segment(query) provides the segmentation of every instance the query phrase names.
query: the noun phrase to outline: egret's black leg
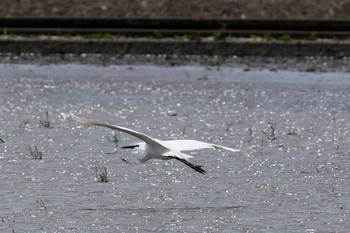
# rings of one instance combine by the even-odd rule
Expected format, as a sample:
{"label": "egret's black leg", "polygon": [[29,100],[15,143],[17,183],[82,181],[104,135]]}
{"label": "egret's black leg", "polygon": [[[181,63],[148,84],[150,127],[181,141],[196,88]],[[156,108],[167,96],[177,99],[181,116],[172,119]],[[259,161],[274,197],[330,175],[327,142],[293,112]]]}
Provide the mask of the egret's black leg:
{"label": "egret's black leg", "polygon": [[196,171],[202,174],[204,174],[207,172],[201,167],[203,166],[195,165],[193,164],[184,159],[179,158],[175,156],[168,156],[175,159],[181,162],[190,167]]}

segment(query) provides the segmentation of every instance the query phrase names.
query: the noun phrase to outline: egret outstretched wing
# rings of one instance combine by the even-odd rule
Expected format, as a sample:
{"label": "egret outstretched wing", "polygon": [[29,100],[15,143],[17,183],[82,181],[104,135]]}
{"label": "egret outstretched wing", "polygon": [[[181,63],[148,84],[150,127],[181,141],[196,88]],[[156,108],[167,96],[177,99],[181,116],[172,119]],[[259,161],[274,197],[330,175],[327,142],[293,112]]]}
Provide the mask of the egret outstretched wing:
{"label": "egret outstretched wing", "polygon": [[173,157],[175,157],[183,159],[189,161],[192,157],[193,159],[193,156],[180,152],[170,150],[170,151],[163,153],[162,156]]}
{"label": "egret outstretched wing", "polygon": [[[135,137],[147,143],[154,144],[156,144],[163,147],[162,145],[157,142],[158,141],[154,139],[145,134],[139,132],[134,130],[119,126],[113,125],[103,122],[96,120],[89,119],[81,117],[75,116],[74,114],[70,113],[71,117],[75,120],[81,123],[87,124],[89,125],[102,126],[116,130],[126,133]],[[168,149],[166,148],[165,148],[166,150]]]}
{"label": "egret outstretched wing", "polygon": [[168,147],[168,148],[180,151],[187,151],[204,149],[210,148],[208,149],[214,149],[226,151],[236,152],[240,151],[240,150],[222,146],[214,144],[204,142],[195,140],[188,139],[184,139],[182,140],[172,140],[164,141],[162,142],[164,146]]}

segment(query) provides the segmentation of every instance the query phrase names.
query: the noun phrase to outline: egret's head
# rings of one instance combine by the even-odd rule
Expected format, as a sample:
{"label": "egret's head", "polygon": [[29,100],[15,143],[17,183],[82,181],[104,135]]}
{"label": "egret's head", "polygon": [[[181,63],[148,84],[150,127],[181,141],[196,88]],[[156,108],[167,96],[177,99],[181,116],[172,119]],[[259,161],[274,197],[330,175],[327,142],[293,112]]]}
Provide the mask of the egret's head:
{"label": "egret's head", "polygon": [[139,150],[137,159],[141,162],[144,162],[148,160],[149,158],[145,156],[146,152],[145,150],[146,144],[147,143],[142,142],[132,145],[121,147],[123,149],[134,149]]}

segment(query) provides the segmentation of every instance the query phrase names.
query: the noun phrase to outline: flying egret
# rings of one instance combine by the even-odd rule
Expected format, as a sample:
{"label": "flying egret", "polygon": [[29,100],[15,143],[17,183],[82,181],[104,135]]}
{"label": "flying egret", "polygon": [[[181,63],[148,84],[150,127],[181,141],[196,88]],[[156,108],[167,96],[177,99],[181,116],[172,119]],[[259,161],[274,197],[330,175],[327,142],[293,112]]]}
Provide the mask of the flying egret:
{"label": "flying egret", "polygon": [[152,158],[164,160],[175,159],[181,162],[190,167],[196,171],[205,175],[206,171],[201,166],[190,163],[189,159],[193,157],[193,156],[183,153],[182,151],[188,151],[209,148],[226,151],[237,152],[239,150],[226,147],[218,145],[195,140],[167,140],[165,141],[157,139],[152,138],[145,134],[138,132],[134,130],[119,126],[113,125],[103,122],[96,120],[88,119],[81,117],[76,116],[71,113],[72,118],[78,122],[90,125],[101,126],[109,128],[129,134],[143,141],[138,143],[128,146],[121,147],[124,149],[126,148],[142,150],[143,151],[142,156],[136,158],[142,163],[147,161]]}

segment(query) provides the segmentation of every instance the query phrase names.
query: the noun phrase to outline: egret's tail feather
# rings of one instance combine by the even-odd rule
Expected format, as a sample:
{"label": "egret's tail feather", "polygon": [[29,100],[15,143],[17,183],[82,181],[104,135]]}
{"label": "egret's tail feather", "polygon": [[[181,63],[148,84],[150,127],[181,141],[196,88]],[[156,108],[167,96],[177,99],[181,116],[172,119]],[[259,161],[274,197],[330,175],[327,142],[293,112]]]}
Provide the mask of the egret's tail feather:
{"label": "egret's tail feather", "polygon": [[196,171],[202,174],[204,174],[207,172],[201,167],[203,166],[195,165],[193,164],[184,159],[179,158],[175,156],[168,156],[175,159],[181,162],[190,167]]}
{"label": "egret's tail feather", "polygon": [[212,146],[217,150],[222,151],[229,151],[234,152],[238,152],[241,150],[231,148],[218,145],[213,144]]}

